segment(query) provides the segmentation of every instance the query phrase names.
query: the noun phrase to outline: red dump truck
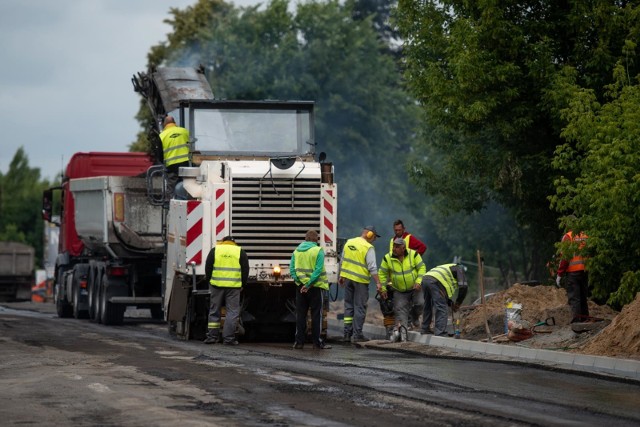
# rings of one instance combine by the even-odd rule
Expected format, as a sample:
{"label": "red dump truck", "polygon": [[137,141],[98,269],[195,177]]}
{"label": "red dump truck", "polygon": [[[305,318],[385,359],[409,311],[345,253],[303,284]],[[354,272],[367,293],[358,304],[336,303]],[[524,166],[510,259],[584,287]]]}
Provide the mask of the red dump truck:
{"label": "red dump truck", "polygon": [[162,291],[161,270],[164,248],[162,232],[162,208],[148,203],[146,172],[153,162],[145,153],[89,152],[74,154],[68,163],[62,185],[45,191],[43,195],[43,218],[48,221],[54,221],[54,211],[59,206],[59,247],[54,272],[54,299],[59,317],[88,317],[103,324],[121,324],[127,306],[150,309],[154,318],[162,318]]}

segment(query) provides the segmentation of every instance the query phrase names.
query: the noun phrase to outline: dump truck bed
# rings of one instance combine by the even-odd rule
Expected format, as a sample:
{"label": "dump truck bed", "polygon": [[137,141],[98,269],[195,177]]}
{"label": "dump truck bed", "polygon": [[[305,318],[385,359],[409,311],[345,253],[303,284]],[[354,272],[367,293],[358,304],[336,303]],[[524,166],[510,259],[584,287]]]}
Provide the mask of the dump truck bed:
{"label": "dump truck bed", "polygon": [[75,226],[79,237],[86,247],[95,253],[106,253],[118,257],[132,257],[156,253],[161,255],[163,251],[162,228],[162,206],[152,206],[147,200],[146,181],[144,177],[102,176],[98,177],[72,179],[69,185],[75,201]]}

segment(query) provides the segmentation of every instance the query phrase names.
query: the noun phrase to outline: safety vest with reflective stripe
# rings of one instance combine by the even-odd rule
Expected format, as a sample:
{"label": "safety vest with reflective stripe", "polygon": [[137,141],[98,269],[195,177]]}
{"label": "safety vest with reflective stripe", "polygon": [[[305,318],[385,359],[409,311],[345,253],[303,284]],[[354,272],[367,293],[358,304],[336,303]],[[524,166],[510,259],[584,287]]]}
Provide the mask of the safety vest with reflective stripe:
{"label": "safety vest with reflective stripe", "polygon": [[[409,249],[409,243],[411,235],[412,234],[406,234],[408,235],[404,237],[405,245],[406,248]],[[391,238],[389,246],[389,253],[391,253],[393,248],[393,241],[397,238],[394,236],[395,237]]]}
{"label": "safety vest with reflective stripe", "polygon": [[238,288],[242,286],[242,278],[240,260],[241,247],[234,245],[228,245],[224,244],[216,246],[215,251],[213,266],[210,282],[211,286]]}
{"label": "safety vest with reflective stripe", "polygon": [[449,298],[451,299],[457,289],[458,284],[456,279],[451,271],[451,267],[453,267],[458,264],[445,264],[436,267],[428,271],[426,275],[434,278],[438,280],[444,287],[446,291]]}
{"label": "safety vest with reflective stripe", "polygon": [[167,167],[173,164],[180,163],[189,160],[189,131],[170,122],[159,135],[162,142],[163,149],[164,163]]}
{"label": "safety vest with reflective stripe", "polygon": [[362,237],[357,237],[348,240],[345,245],[343,251],[343,257],[340,272],[340,276],[354,281],[360,283],[369,284],[371,276],[366,261],[366,255],[369,249],[373,246]]}
{"label": "safety vest with reflective stripe", "polygon": [[[318,245],[305,251],[301,251],[295,250],[295,271],[298,278],[302,284],[306,285],[315,269],[318,254],[321,249]],[[325,268],[323,264],[321,273],[317,280],[313,283],[312,287],[318,287],[325,290],[329,289]]]}
{"label": "safety vest with reflective stripe", "polygon": [[[566,271],[570,272],[585,271],[585,260],[582,256],[574,254],[570,261]],[[586,241],[588,237],[585,233],[581,233],[574,237],[572,231],[565,233],[572,242],[579,242],[579,250],[585,247]]]}
{"label": "safety vest with reflective stripe", "polygon": [[393,257],[392,254],[386,254],[383,258],[379,272],[381,283],[386,284],[388,275],[393,288],[401,292],[405,292],[413,290],[414,283],[420,283],[426,271],[426,267],[420,255],[414,250],[408,249],[401,263],[397,257]]}

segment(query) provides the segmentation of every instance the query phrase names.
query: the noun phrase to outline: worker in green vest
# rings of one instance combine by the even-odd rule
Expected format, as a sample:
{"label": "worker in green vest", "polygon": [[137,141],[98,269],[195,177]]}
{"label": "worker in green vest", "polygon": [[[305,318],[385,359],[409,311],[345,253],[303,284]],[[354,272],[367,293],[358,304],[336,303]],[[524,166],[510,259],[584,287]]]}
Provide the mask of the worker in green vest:
{"label": "worker in green vest", "polygon": [[222,343],[228,345],[237,345],[236,333],[240,312],[240,295],[242,286],[246,285],[249,273],[249,264],[247,254],[235,241],[231,236],[227,236],[212,248],[207,257],[205,264],[205,276],[210,284],[210,307],[208,321],[208,331],[204,344],[213,344],[220,341],[220,330],[222,321],[221,310],[224,305],[226,311],[225,319],[222,334]]}
{"label": "worker in green vest", "polygon": [[[423,278],[422,283],[422,287],[424,294],[424,307],[421,334],[433,334],[437,336],[448,336],[446,329],[448,321],[448,306],[451,305],[454,312],[458,310],[467,293],[468,285],[465,277],[463,265],[455,264],[442,264],[428,271]],[[434,318],[434,330],[431,329],[432,315]],[[457,297],[455,303],[453,301],[454,296],[457,292]]]}
{"label": "worker in green vest", "polygon": [[406,241],[398,236],[393,242],[393,249],[383,257],[379,271],[380,280],[383,284],[382,293],[387,291],[386,283],[393,287],[393,302],[395,322],[394,329],[397,334],[387,334],[395,341],[398,337],[405,342],[409,326],[409,317],[414,306],[419,304],[421,311],[423,307],[423,293],[421,287],[422,279],[426,271],[426,267],[419,253],[406,247]]}
{"label": "worker in green vest", "polygon": [[382,286],[379,280],[375,251],[372,243],[380,236],[373,226],[365,226],[360,236],[348,240],[344,245],[340,265],[338,284],[345,288],[344,299],[344,340],[354,342],[354,343],[368,341],[362,331],[366,315],[369,296],[369,286],[371,278],[376,282],[377,292],[381,292]]}
{"label": "worker in green vest", "polygon": [[324,250],[318,245],[319,235],[315,230],[308,230],[305,235],[305,241],[299,244],[291,256],[290,265],[290,274],[298,288],[296,295],[296,328],[294,349],[303,349],[307,331],[307,313],[311,310],[311,335],[314,349],[331,349],[330,345],[324,343],[321,338],[322,318],[324,294],[329,288],[324,262]]}

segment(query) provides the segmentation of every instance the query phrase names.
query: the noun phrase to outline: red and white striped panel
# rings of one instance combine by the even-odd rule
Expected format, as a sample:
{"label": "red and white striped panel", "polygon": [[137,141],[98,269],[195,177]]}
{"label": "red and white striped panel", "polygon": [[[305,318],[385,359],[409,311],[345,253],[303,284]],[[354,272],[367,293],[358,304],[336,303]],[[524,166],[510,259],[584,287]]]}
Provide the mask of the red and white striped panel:
{"label": "red and white striped panel", "polygon": [[324,242],[336,242],[335,232],[336,234],[336,199],[334,196],[334,190],[330,187],[323,187],[322,196],[322,217],[324,233]]}
{"label": "red and white striped panel", "polygon": [[221,241],[227,234],[227,227],[225,210],[226,210],[226,188],[215,188],[214,213],[214,224],[215,242]]}
{"label": "red and white striped panel", "polygon": [[187,201],[187,217],[186,222],[187,226],[186,241],[186,263],[194,263],[198,265],[202,263],[203,233],[203,206],[201,201]]}

